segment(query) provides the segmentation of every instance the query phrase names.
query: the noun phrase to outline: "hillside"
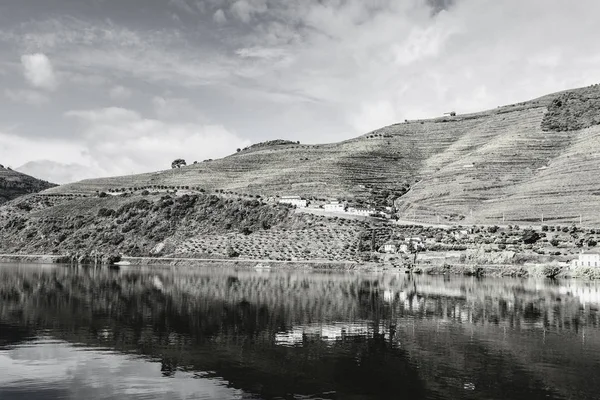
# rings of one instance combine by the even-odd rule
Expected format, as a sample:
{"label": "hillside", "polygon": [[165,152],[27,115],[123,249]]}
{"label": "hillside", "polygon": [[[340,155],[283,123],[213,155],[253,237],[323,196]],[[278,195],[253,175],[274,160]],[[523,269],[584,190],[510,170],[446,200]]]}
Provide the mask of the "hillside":
{"label": "hillside", "polygon": [[410,187],[408,193],[397,200],[400,215],[424,221],[452,220],[464,223],[498,223],[502,220],[523,223],[537,223],[543,220],[553,223],[600,223],[600,176],[597,163],[600,152],[600,86],[594,85],[478,113],[395,124],[353,139],[337,143],[313,145],[277,141],[247,148],[222,159],[205,161],[179,169],[132,176],[87,180],[51,189],[48,193],[67,194],[85,194],[131,187],[192,186],[210,191],[219,190],[263,195],[300,195],[305,197],[373,200],[373,192]]}
{"label": "hillside", "polygon": [[0,164],[0,204],[26,194],[36,193],[55,186],[55,185],[32,177],[10,169],[6,168]]}

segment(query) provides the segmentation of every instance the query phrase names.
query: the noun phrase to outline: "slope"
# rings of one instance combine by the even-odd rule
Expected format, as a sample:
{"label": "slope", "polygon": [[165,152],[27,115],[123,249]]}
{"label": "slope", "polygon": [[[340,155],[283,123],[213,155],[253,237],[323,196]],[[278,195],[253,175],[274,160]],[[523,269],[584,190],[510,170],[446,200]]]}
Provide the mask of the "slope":
{"label": "slope", "polygon": [[35,193],[56,186],[56,185],[40,180],[5,167],[0,164],[0,204],[26,194]]}
{"label": "slope", "polygon": [[395,124],[353,139],[333,144],[309,145],[285,142],[262,146],[254,146],[222,159],[202,162],[179,169],[139,175],[88,180],[51,189],[48,193],[87,194],[102,191],[147,187],[199,187],[210,191],[221,190],[270,196],[279,195],[299,195],[310,198],[338,197],[343,199],[368,198],[373,191],[411,186],[411,190],[396,202],[401,216],[412,216],[421,221],[453,220],[465,223],[497,223],[501,221],[536,222],[542,219],[564,223],[578,222],[599,223],[600,217],[593,212],[600,207],[600,176],[597,172],[596,159],[599,152],[600,86],[594,85],[478,113]]}

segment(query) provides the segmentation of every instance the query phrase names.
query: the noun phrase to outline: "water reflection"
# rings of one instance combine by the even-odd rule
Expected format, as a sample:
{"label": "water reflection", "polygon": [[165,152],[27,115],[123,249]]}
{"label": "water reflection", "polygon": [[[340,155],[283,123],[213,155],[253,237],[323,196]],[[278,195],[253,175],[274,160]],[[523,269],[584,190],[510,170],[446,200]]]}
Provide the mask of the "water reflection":
{"label": "water reflection", "polygon": [[598,398],[600,384],[594,381],[600,366],[600,344],[598,283],[581,281],[556,282],[541,280],[411,277],[407,275],[278,271],[261,272],[220,268],[177,269],[135,269],[116,271],[30,266],[1,266],[0,271],[0,370],[12,371],[0,377],[0,398],[83,398],[241,398],[390,398],[473,399]]}

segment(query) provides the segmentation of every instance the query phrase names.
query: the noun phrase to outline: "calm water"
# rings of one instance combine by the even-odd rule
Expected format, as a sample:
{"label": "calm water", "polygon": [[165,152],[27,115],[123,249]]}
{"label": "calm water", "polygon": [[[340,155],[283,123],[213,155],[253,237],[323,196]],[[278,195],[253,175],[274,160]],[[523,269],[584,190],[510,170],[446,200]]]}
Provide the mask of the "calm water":
{"label": "calm water", "polygon": [[289,271],[255,271],[211,268],[183,269],[123,269],[117,272],[49,266],[21,266],[0,264],[0,399],[368,399],[383,398],[432,399],[600,399],[600,284],[581,281],[564,281],[414,277],[390,274],[324,273]]}

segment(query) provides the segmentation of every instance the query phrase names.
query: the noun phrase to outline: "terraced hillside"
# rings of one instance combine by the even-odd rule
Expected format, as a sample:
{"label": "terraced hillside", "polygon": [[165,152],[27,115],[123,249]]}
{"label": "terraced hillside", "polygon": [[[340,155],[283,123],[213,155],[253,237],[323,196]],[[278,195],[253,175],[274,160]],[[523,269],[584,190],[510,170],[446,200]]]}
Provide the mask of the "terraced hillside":
{"label": "terraced hillside", "polygon": [[395,202],[401,214],[424,221],[451,220],[467,223],[500,223],[504,217],[505,222],[534,223],[544,220],[553,223],[581,222],[590,224],[600,222],[600,182],[597,163],[600,152],[600,100],[600,86],[593,85],[479,113],[395,124],[347,141],[332,144],[312,145],[284,142],[266,146],[254,146],[222,159],[203,162],[179,169],[133,176],[88,180],[51,189],[49,193],[90,193],[130,187],[191,186],[264,195],[299,195],[307,197],[338,197],[350,199],[367,195],[374,189],[395,189],[410,184],[411,190]]}
{"label": "terraced hillside", "polygon": [[0,204],[26,194],[35,193],[55,186],[57,185],[52,184],[12,170],[0,165]]}

